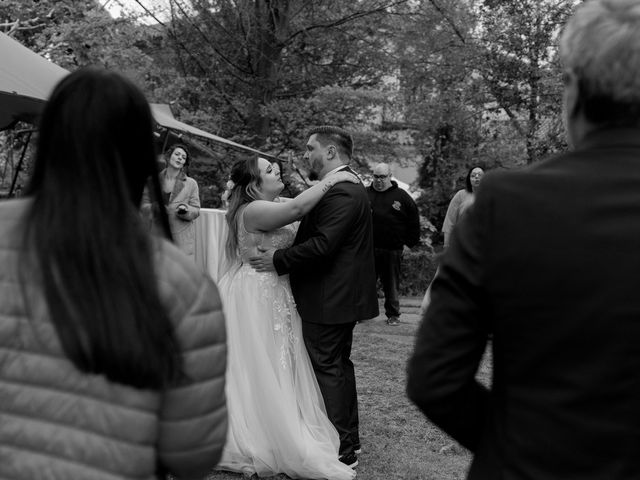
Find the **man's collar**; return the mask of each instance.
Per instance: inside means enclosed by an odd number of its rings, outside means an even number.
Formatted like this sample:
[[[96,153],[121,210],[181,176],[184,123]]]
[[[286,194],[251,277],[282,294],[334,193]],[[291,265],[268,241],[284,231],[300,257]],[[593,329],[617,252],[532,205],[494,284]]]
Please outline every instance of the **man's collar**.
[[[322,178],[326,178],[327,176],[342,170],[347,170],[351,172],[353,172],[349,166],[345,164],[343,164],[326,173],[324,177]]]
[[[607,127],[594,130],[586,134],[576,147],[575,150],[598,148],[625,147],[629,147],[640,148],[640,128],[628,127]]]

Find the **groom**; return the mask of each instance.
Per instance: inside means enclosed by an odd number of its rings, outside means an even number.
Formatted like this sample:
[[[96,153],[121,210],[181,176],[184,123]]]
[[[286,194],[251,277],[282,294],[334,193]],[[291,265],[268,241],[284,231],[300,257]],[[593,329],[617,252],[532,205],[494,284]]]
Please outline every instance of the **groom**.
[[[360,446],[356,387],[353,363],[350,359],[353,331],[357,321],[376,317],[378,313],[372,232],[372,217],[366,190],[362,184],[343,182],[332,187],[317,205],[302,220],[293,246],[285,249],[271,250],[250,259],[251,265],[258,271],[276,271],[279,275],[290,274],[291,288],[301,317],[304,341],[322,393],[329,418],[340,435],[340,460],[351,467],[356,466]],[[330,126],[322,126],[311,130],[304,157],[310,168],[309,179],[319,179],[343,169],[349,170],[348,164],[352,156],[353,142],[350,134],[341,128]]]

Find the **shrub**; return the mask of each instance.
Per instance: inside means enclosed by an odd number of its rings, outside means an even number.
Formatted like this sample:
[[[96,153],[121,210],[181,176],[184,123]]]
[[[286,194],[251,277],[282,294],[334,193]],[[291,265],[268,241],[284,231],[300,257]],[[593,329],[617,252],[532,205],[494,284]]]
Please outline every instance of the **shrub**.
[[[403,256],[401,267],[401,275],[399,293],[402,296],[423,296],[435,273],[437,266],[437,255],[426,250],[407,251]]]
[[[399,296],[418,297],[423,296],[436,271],[438,255],[425,249],[406,252],[403,256],[401,266],[401,275],[399,291]],[[380,281],[378,282],[378,296],[383,297]]]

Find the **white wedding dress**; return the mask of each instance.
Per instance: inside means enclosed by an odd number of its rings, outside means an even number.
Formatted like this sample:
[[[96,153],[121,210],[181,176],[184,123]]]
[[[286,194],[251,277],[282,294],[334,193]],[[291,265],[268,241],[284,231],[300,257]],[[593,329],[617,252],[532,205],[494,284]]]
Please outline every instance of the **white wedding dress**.
[[[288,275],[278,276],[276,272],[257,272],[248,265],[248,258],[256,253],[258,244],[267,248],[284,248],[292,245],[296,231],[291,225],[265,234],[253,234],[245,231],[242,211],[239,215],[238,239],[241,261],[230,269],[220,280],[219,287],[225,313],[228,339],[227,400],[229,415],[229,431],[219,469],[263,476],[285,473],[291,478],[345,480],[355,478],[355,471],[338,461],[339,438],[337,432],[328,419],[321,394],[303,341],[300,320],[290,288]]]

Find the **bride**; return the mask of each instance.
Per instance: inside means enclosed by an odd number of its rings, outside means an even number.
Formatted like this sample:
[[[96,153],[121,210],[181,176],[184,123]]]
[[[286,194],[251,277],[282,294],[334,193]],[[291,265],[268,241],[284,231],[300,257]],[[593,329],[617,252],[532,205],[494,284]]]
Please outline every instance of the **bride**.
[[[306,214],[334,184],[345,181],[360,182],[354,174],[337,171],[295,198],[284,202],[274,202],[284,187],[279,175],[270,162],[261,157],[237,162],[232,169],[227,220],[229,227],[227,254],[237,262],[219,281],[219,290],[224,305],[228,336],[227,402],[229,413],[229,431],[219,469],[267,477],[281,472],[293,478],[348,480],[355,477],[355,471],[338,460],[339,436],[327,417],[322,397],[302,338],[301,323],[290,288],[288,275],[279,276],[274,272],[257,272],[249,265],[248,258],[256,254],[258,247],[284,248],[293,244],[296,228],[291,224]]]

